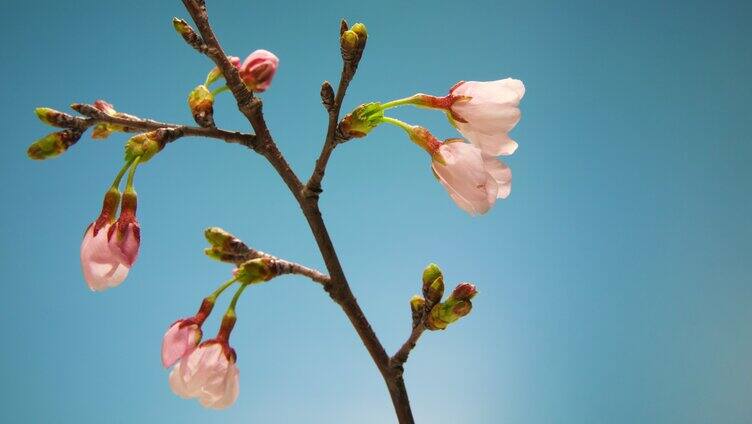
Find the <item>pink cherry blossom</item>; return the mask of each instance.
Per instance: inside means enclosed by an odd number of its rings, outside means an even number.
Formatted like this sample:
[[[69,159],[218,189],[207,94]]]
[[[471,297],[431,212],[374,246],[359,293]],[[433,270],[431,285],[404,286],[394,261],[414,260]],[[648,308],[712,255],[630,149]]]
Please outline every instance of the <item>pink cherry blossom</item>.
[[[492,156],[505,155],[511,155],[517,149],[517,143],[508,136],[508,132],[512,130],[519,120],[521,115],[518,105],[525,92],[525,87],[521,80],[507,78],[500,80],[485,82],[470,81],[457,84],[450,92],[450,97],[459,97],[451,105],[451,111],[452,115],[461,117],[465,122],[454,118],[454,123],[462,135],[488,155]]]
[[[270,86],[277,69],[280,60],[272,53],[266,50],[256,50],[247,57],[239,69],[240,77],[249,89],[256,92],[263,92]]]
[[[493,205],[497,198],[504,198],[508,196],[511,189],[511,172],[507,166],[493,157],[485,155],[476,147],[468,143],[455,141],[442,143],[431,165],[435,174],[456,204],[471,215],[485,214]]]
[[[174,393],[184,398],[197,398],[202,406],[215,409],[223,409],[233,404],[239,393],[239,371],[235,363],[235,353],[225,342],[211,340],[203,343],[189,354],[184,356],[174,367],[169,377],[169,383]]]
[[[121,260],[121,255],[111,249],[107,239],[107,235],[110,228],[113,224],[106,224],[95,233],[95,223],[92,223],[87,230],[82,242],[80,254],[81,264],[85,280],[92,291],[101,291],[118,285],[124,281],[128,274],[130,267]]]
[[[194,320],[189,318],[176,321],[168,330],[164,335],[161,354],[164,367],[167,368],[171,366],[186,355],[190,354],[200,341],[202,334],[200,327]]]

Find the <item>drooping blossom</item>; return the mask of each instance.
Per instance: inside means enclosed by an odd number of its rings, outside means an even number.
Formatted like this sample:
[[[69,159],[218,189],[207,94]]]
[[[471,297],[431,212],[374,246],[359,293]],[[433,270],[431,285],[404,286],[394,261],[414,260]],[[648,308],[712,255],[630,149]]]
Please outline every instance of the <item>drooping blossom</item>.
[[[509,78],[486,82],[468,81],[459,83],[452,88],[448,97],[455,101],[450,101],[449,112],[450,119],[463,136],[489,156],[510,155],[517,149],[517,143],[509,137],[508,132],[512,130],[520,119],[521,115],[519,107],[519,103],[525,92],[524,84],[520,80]]]
[[[81,245],[80,259],[84,278],[90,289],[94,291],[102,291],[108,288],[115,287],[124,281],[128,274],[130,267],[123,263],[119,255],[112,251],[107,239],[107,234],[112,224],[106,224],[96,232],[95,223],[91,223],[87,230]]]
[[[493,157],[485,155],[474,145],[460,141],[442,143],[438,150],[438,154],[433,155],[432,168],[436,176],[457,205],[471,215],[484,214],[492,207],[497,198],[506,198],[511,190],[511,170],[502,162]]]
[[[272,53],[266,50],[256,50],[248,56],[239,68],[239,74],[241,79],[250,90],[257,92],[263,92],[270,86],[279,64],[279,59]]]
[[[114,215],[120,202],[120,192],[114,188],[105,193],[102,210],[99,216],[86,230],[80,249],[80,259],[84,278],[91,290],[100,291],[119,285],[127,276],[132,262],[127,264],[120,249],[114,250],[107,236],[114,226]]]
[[[169,384],[174,393],[184,398],[196,398],[202,406],[215,409],[223,409],[233,404],[239,393],[239,371],[236,365],[236,356],[234,350],[224,341],[215,339],[204,342],[179,360],[172,370],[169,377]]]
[[[183,357],[191,352],[199,343],[202,335],[201,326],[191,319],[181,319],[172,324],[164,336],[162,345],[161,356],[163,365],[166,369],[173,365]]]
[[[198,311],[194,316],[178,320],[169,327],[163,338],[161,353],[162,362],[164,367],[168,368],[193,351],[199,343],[202,337],[202,325],[213,309],[216,297],[209,297],[204,299]]]

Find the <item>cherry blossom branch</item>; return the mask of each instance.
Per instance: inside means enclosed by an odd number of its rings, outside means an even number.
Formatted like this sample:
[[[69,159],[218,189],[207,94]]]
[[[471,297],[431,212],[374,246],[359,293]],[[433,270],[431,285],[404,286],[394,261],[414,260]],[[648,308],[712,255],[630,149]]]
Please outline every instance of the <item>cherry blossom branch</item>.
[[[221,261],[232,263],[238,266],[252,259],[265,258],[271,261],[267,264],[272,268],[274,275],[295,274],[307,277],[316,282],[323,284],[329,284],[331,280],[329,276],[315,269],[290,261],[284,260],[259,250],[250,247],[242,241],[233,235],[220,228],[214,227],[205,230],[206,239],[213,245],[204,252],[209,256]]]
[[[306,196],[317,197],[322,191],[321,185],[329,159],[338,142],[336,135],[341,107],[349,84],[353,78],[357,67],[352,66],[351,62],[343,59],[343,67],[337,92],[330,104],[326,105],[328,112],[328,124],[326,138],[320,154],[316,162],[315,167],[306,185]],[[324,82],[325,86],[330,83]],[[323,101],[327,103],[328,99]]]
[[[214,127],[206,128],[189,126],[177,124],[160,122],[148,119],[143,119],[133,116],[120,113],[114,116],[106,114],[93,106],[88,104],[75,103],[70,107],[87,118],[73,117],[77,129],[83,130],[98,123],[108,123],[122,126],[124,132],[141,132],[145,130],[156,130],[162,128],[167,128],[178,129],[186,136],[197,136],[222,140],[227,142],[240,144],[255,150],[257,146],[256,135],[219,129]]]
[[[389,365],[390,359],[364,314],[350,288],[318,206],[318,196],[308,196],[306,192],[316,192],[312,190],[306,190],[277,147],[273,140],[263,117],[261,101],[245,88],[240,79],[236,68],[231,64],[219,43],[208,21],[205,4],[199,0],[182,0],[197,27],[207,49],[207,54],[219,68],[236,100],[239,110],[247,117],[257,136],[259,145],[257,149],[272,165],[284,181],[298,202],[309,224],[330,275],[330,282],[323,287],[335,302],[339,304],[351,322],[379,370],[389,390],[398,420],[402,424],[414,423],[407,393],[401,374],[395,373]],[[329,137],[337,128],[331,121],[337,119],[330,116],[330,122],[326,140],[333,140],[333,135]],[[344,97],[349,79],[344,79],[339,83],[342,88],[340,97]],[[328,141],[322,151],[333,149],[332,145],[333,141]],[[324,155],[328,158],[330,151]]]

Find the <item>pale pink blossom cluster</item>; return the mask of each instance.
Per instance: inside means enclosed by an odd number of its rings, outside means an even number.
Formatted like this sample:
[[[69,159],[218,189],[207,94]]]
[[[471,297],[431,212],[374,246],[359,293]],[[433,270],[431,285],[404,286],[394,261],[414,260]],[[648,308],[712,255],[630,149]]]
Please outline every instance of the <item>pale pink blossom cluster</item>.
[[[443,142],[424,140],[422,144],[427,146],[432,156],[432,168],[435,175],[457,205],[471,215],[485,214],[494,204],[497,198],[507,198],[511,191],[512,174],[510,168],[496,157],[510,155],[517,149],[517,143],[507,135],[520,120],[519,103],[525,92],[524,84],[519,80],[508,78],[500,80],[487,82],[470,81],[457,83],[446,97],[436,97],[424,95],[415,95],[416,104],[445,110],[451,122],[469,142],[462,139],[450,139]],[[434,137],[425,131],[429,138]]]
[[[223,319],[222,325],[216,337],[201,343],[202,333],[201,326],[213,308],[215,300],[207,298],[203,302],[198,312],[195,316],[178,320],[170,326],[163,338],[161,354],[162,362],[165,368],[173,367],[169,376],[169,384],[174,393],[184,398],[196,398],[203,407],[218,409],[225,408],[233,404],[239,393],[239,371],[236,365],[236,353],[229,345],[228,339],[235,322],[235,317],[226,315]]]
[[[138,256],[140,244],[140,226],[135,216],[136,208],[135,193],[126,193],[118,220],[113,219],[121,195],[116,191],[109,191],[105,196],[102,214],[86,229],[80,250],[80,260],[85,281],[91,290],[100,291],[117,286],[124,281]]]

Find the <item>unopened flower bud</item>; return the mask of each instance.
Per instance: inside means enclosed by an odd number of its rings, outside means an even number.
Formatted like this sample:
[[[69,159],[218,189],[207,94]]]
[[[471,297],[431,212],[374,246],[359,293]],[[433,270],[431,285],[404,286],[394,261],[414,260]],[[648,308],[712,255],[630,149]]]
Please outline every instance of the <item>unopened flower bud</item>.
[[[379,103],[367,103],[359,106],[343,118],[338,127],[338,130],[345,139],[355,138],[360,138],[365,136],[372,130],[380,124],[384,115]]]
[[[358,38],[358,45],[361,50],[364,47],[366,43],[368,35],[366,26],[362,23],[356,23],[349,29],[353,32],[357,34]]]
[[[433,307],[426,321],[426,326],[431,330],[443,330],[450,324],[469,314],[472,308],[472,303],[468,300],[458,300],[450,297],[449,299]]]
[[[419,320],[423,313],[424,308],[426,302],[424,298],[418,295],[414,295],[410,300],[410,305],[412,314],[412,318],[414,325]]]
[[[205,51],[206,47],[203,43],[203,41],[191,26],[185,21],[176,17],[173,20],[173,25],[175,29],[187,43],[195,49],[201,51]]]
[[[245,60],[239,69],[239,76],[249,90],[256,92],[262,92],[268,89],[279,65],[279,59],[273,53],[263,49],[259,49],[251,53]]]
[[[211,245],[216,247],[223,248],[226,244],[235,239],[233,235],[221,228],[217,227],[211,227],[206,229],[204,234],[206,239]]]
[[[443,277],[439,276],[432,282],[428,286],[424,285],[423,293],[425,297],[425,299],[433,304],[440,302],[443,296],[444,290],[444,286]]]
[[[268,281],[276,276],[273,260],[266,258],[258,258],[247,261],[242,264],[235,270],[234,274],[237,280],[238,281],[245,284],[250,284]]]
[[[35,108],[35,113],[42,122],[48,125],[64,128],[74,128],[78,126],[80,119],[59,111],[49,108],[43,107]]]
[[[331,111],[334,103],[334,98],[335,94],[331,85],[327,80],[322,83],[320,94],[322,102],[327,111]]]
[[[83,133],[79,130],[70,129],[49,134],[31,144],[27,150],[28,157],[35,160],[43,160],[55,157],[61,154],[78,141]]]
[[[424,269],[422,277],[423,286],[426,287],[432,283],[435,279],[443,276],[442,272],[438,265],[434,263],[431,263]]]
[[[347,56],[351,58],[358,46],[359,41],[357,33],[351,30],[346,30],[341,36],[340,40],[343,57]]]
[[[214,96],[205,85],[200,85],[191,91],[188,97],[188,103],[194,119],[197,124],[202,127],[214,127],[213,110]]]
[[[148,161],[157,153],[163,149],[166,144],[182,136],[183,134],[182,130],[171,128],[161,128],[145,133],[139,134],[130,138],[127,142],[125,148],[125,161],[129,162],[137,157],[141,157],[140,162],[143,163]]]
[[[477,293],[476,286],[470,283],[464,282],[457,285],[451,294],[451,298],[459,300],[467,301],[472,299]]]

